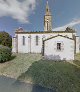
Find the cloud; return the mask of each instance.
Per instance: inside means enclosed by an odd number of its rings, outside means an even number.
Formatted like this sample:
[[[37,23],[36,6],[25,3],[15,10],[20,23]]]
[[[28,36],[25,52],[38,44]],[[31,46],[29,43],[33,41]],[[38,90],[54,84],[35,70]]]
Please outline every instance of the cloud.
[[[17,20],[22,23],[28,23],[29,22],[28,18],[31,13],[35,10],[36,4],[36,0],[0,0],[0,17],[6,16],[10,16],[12,18]]]
[[[80,19],[76,19],[71,22],[63,26],[59,27],[53,29],[53,31],[63,31],[68,27],[72,27],[78,24],[80,24]]]

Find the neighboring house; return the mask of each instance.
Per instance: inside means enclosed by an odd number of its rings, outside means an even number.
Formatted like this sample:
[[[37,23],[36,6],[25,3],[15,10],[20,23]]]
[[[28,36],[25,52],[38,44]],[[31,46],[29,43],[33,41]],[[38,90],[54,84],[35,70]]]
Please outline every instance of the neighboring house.
[[[49,7],[48,3],[47,2],[46,9],[46,13],[44,17],[44,31],[40,32],[26,32],[21,28],[17,29],[15,33],[15,36],[13,37],[12,44],[12,52],[19,53],[42,53],[42,56],[43,54],[45,58],[51,59],[55,59],[59,60],[57,59],[64,60],[62,59],[69,60],[74,60],[74,55],[75,53],[79,53],[79,38],[76,34],[75,30],[73,30],[70,28],[66,28],[66,30],[62,31],[52,31],[52,17]]]

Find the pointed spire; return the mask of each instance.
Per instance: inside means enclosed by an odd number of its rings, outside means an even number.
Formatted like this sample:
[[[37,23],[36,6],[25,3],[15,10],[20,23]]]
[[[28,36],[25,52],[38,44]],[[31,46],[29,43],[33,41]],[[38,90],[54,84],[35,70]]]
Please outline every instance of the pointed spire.
[[[48,2],[47,0],[46,11],[46,15],[51,15]]]
[[[48,2],[47,0],[47,4],[48,6]]]

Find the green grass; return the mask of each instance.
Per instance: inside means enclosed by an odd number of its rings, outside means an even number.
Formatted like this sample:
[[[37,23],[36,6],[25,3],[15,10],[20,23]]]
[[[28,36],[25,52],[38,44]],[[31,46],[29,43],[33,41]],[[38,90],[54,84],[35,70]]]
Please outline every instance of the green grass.
[[[8,62],[1,64],[0,65],[0,74],[2,74],[7,75],[11,77],[11,76],[23,81],[28,82],[35,84],[36,84],[49,88],[57,90],[55,91],[58,92],[80,92],[80,67],[76,67],[79,66],[80,66],[80,61],[79,63],[80,58],[80,54],[77,54],[76,56],[76,60],[72,62],[74,63],[74,64],[67,62],[61,62],[57,61],[57,62],[45,60],[43,60],[41,55],[39,54],[15,54],[17,55],[13,55],[12,60],[11,60]]]
[[[50,61],[40,60],[32,64],[32,66],[24,73],[18,78],[25,81],[30,81],[35,84],[39,84],[39,85],[53,89],[56,89],[57,92],[80,92],[80,69],[75,66],[74,66],[67,62],[56,62]]]
[[[35,60],[40,60],[41,59],[41,55],[40,54],[36,55],[38,54],[14,54],[13,53],[12,58],[9,62],[6,62],[2,64],[0,64],[0,74],[6,75],[11,77],[16,78],[20,76],[21,74],[22,73],[28,70],[28,69],[31,65],[33,63],[37,61]]]
[[[80,60],[80,53],[79,53],[75,55],[75,59],[78,60]]]
[[[80,66],[80,53],[79,53],[75,55],[75,59],[77,59],[73,61],[74,63]]]

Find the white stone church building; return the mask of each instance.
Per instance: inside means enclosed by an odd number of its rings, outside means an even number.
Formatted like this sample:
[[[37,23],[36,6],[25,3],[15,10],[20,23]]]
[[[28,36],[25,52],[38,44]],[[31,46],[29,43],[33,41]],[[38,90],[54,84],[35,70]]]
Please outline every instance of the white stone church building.
[[[19,53],[41,53],[46,59],[61,60],[74,60],[74,55],[77,53],[79,53],[79,44],[80,46],[79,41],[80,43],[79,39],[79,35],[78,37],[75,31],[75,30],[72,29],[67,27],[66,30],[62,31],[52,31],[52,17],[49,7],[48,3],[47,2],[46,8],[46,12],[44,18],[44,31],[38,32],[27,32],[25,31],[21,28],[17,29],[15,33],[15,36],[13,37],[12,44],[12,52]]]

